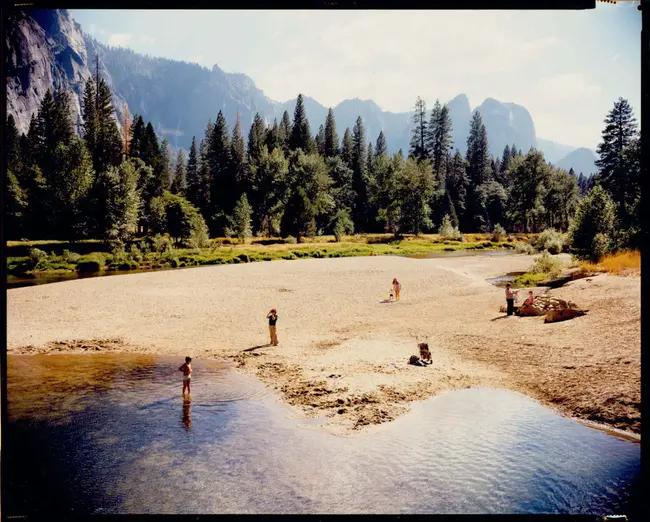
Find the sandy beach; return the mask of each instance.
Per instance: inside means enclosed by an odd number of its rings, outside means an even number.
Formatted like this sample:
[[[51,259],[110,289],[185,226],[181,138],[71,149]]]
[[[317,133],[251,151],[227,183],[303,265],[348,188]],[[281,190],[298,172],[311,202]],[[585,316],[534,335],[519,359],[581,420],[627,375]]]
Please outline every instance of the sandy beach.
[[[518,390],[567,414],[637,433],[640,429],[640,278],[600,275],[570,283],[549,293],[589,310],[586,316],[559,323],[544,324],[544,317],[508,318],[497,311],[504,302],[504,291],[486,282],[486,278],[528,268],[534,257],[510,254],[501,256],[452,257],[420,260],[396,257],[364,257],[252,263],[88,279],[8,290],[7,295],[7,354],[23,354],[110,350],[227,359],[276,390],[280,399],[297,408],[297,415],[328,417],[327,428],[340,433],[351,433],[391,420],[408,410],[410,403],[450,389],[487,385]],[[417,341],[430,343],[434,363],[428,367],[409,366],[407,357],[417,353]],[[278,308],[278,347],[269,346],[267,314],[272,307]],[[400,302],[386,302],[393,276],[403,284]]]

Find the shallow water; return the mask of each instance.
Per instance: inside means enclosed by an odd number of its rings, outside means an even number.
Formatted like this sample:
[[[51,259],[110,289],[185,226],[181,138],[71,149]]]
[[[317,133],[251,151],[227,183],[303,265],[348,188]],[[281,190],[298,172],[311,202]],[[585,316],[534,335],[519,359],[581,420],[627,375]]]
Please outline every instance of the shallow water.
[[[522,395],[504,390],[472,389],[450,392],[414,405],[410,413],[371,432],[348,437],[334,436],[314,426],[317,422],[290,418],[290,412],[256,380],[212,361],[195,360],[191,403],[182,401],[178,368],[183,358],[137,355],[8,356],[8,418],[6,448],[7,473],[2,483],[7,515],[70,512],[80,513],[575,513],[606,514],[623,511],[640,468],[640,445],[559,416]]]

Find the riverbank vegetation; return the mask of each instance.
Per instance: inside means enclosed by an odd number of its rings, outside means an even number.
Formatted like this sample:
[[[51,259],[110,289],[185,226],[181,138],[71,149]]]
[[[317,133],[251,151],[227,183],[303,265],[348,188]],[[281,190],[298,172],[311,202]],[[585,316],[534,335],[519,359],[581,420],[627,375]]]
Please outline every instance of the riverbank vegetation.
[[[378,255],[395,255],[417,257],[446,252],[513,249],[516,240],[526,240],[528,236],[508,237],[501,241],[493,241],[490,234],[469,234],[455,240],[446,239],[440,235],[408,236],[396,239],[391,235],[372,235],[343,237],[339,242],[333,235],[307,239],[299,245],[294,237],[256,240],[241,242],[228,238],[219,238],[210,241],[208,246],[201,248],[177,248],[170,236],[156,236],[142,241],[104,243],[95,241],[72,244],[64,242],[9,242],[7,264],[9,274],[20,275],[41,272],[64,271],[96,272],[102,270],[125,270],[184,267],[217,264],[234,264],[250,262],[312,258],[343,257]],[[68,249],[83,246],[87,254],[82,255]],[[12,250],[17,254],[27,255],[11,255]]]
[[[640,246],[640,148],[637,124],[627,100],[619,99],[608,115],[599,150],[599,174],[588,179],[554,167],[534,148],[523,154],[515,144],[505,147],[501,158],[489,157],[487,132],[478,111],[473,116],[466,145],[451,142],[451,121],[447,107],[437,102],[429,113],[422,98],[415,102],[410,151],[389,155],[383,133],[370,141],[361,118],[339,138],[332,110],[314,136],[299,94],[292,120],[286,111],[280,122],[265,122],[258,113],[246,137],[238,121],[231,132],[222,113],[207,123],[205,136],[193,140],[188,156],[181,150],[173,159],[168,141],[159,141],[153,126],[138,115],[117,123],[108,85],[99,77],[87,81],[83,104],[83,125],[78,130],[71,119],[69,94],[47,92],[25,135],[19,135],[11,115],[6,122],[7,180],[5,227],[7,239],[41,239],[74,241],[74,248],[54,249],[55,255],[33,243],[34,250],[9,255],[10,270],[89,269],[97,265],[120,269],[160,264],[185,265],[287,256],[306,257],[399,253],[418,255],[445,249],[512,247],[521,253],[570,251],[594,262],[607,254]],[[277,239],[310,247],[269,248]],[[389,234],[395,241],[372,243],[372,234]],[[534,240],[515,241],[512,234],[534,235]],[[239,243],[225,250],[219,246],[234,240]],[[436,242],[424,238],[438,231]],[[484,234],[473,242],[470,234]]]

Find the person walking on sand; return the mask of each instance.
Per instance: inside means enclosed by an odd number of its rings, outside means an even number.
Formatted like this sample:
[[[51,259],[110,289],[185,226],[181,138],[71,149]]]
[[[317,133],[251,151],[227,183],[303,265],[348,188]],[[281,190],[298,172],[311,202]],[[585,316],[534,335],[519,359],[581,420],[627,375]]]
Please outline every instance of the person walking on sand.
[[[191,393],[190,388],[190,382],[192,370],[191,365],[192,358],[188,356],[185,359],[185,363],[179,367],[179,371],[183,371],[183,384],[182,393],[184,397],[187,388],[188,396]]]
[[[400,298],[401,285],[399,282],[395,277],[393,280],[393,288],[396,302],[400,300]]]
[[[276,346],[278,345],[278,342],[276,330],[276,323],[278,318],[276,309],[272,309],[267,316],[268,321],[269,319],[269,329],[270,335],[271,345]]]
[[[511,284],[507,282],[505,291],[507,304],[507,315],[509,316],[513,315],[514,311],[514,301],[516,296],[516,292],[512,290]]]

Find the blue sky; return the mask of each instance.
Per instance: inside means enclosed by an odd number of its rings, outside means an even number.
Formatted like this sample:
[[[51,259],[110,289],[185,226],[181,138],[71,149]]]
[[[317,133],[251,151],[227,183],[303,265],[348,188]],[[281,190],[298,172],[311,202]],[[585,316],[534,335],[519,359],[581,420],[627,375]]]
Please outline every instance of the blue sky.
[[[195,62],[210,68],[215,64],[227,72],[244,72],[273,100],[286,101],[301,92],[330,107],[348,98],[372,99],[383,109],[398,112],[410,111],[418,94],[430,105],[438,98],[444,102],[463,92],[468,95],[472,109],[488,97],[525,106],[533,117],[538,137],[569,145],[595,148],[600,138],[604,117],[619,95],[629,100],[640,119],[640,45],[641,15],[635,1],[613,5],[598,3],[596,10],[578,11],[346,11],[70,10],[75,21],[101,42],[130,48],[145,54]]]

